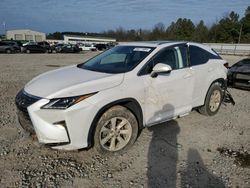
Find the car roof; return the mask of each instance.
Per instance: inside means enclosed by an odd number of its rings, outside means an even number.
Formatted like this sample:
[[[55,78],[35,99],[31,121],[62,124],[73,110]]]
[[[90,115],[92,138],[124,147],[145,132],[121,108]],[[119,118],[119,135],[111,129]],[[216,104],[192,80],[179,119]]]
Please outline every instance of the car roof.
[[[182,41],[143,41],[141,42],[122,42],[118,44],[120,45],[124,45],[139,46],[152,47],[156,47],[162,45],[168,44],[169,46],[179,44],[185,44],[188,42]]]
[[[138,42],[123,42],[119,43],[119,45],[124,46],[133,46],[150,47],[156,47],[154,48],[164,45],[164,47],[166,47],[174,45],[186,44],[194,46],[199,47],[217,56],[219,55],[208,46],[201,43],[192,42],[186,41],[140,41]]]

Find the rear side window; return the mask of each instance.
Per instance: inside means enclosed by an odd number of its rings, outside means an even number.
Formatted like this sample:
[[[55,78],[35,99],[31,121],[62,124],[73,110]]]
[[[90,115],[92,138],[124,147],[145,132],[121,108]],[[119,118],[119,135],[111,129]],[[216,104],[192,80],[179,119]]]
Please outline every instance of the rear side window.
[[[220,56],[215,55],[203,49],[196,46],[190,46],[189,49],[190,58],[190,62],[191,66],[199,65],[207,63],[209,59],[221,59]]]

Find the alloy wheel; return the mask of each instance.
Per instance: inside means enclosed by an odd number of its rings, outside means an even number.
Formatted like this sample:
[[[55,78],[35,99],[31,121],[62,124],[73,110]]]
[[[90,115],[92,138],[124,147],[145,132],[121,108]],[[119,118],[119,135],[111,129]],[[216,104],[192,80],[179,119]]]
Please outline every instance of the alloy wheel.
[[[129,142],[132,135],[132,127],[128,120],[122,117],[113,117],[104,124],[101,129],[99,137],[100,143],[103,148],[109,151],[116,151],[120,150],[126,146]]]

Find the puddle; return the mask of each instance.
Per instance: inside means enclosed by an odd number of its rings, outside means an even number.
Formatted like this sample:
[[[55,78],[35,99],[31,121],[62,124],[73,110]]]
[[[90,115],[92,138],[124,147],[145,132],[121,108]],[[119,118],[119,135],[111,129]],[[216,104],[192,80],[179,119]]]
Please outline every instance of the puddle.
[[[45,66],[52,67],[62,67],[59,65],[47,65]]]
[[[219,151],[221,155],[228,157],[231,157],[235,159],[234,162],[237,165],[243,167],[250,167],[250,154],[246,151],[236,151],[223,147],[221,148],[217,148],[217,151]]]

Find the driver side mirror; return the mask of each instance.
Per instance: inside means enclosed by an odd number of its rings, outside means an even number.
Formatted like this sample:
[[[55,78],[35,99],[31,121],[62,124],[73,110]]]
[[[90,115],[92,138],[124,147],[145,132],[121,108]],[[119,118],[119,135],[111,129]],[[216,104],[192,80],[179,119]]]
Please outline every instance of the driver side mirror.
[[[171,66],[161,63],[159,63],[154,66],[152,71],[150,75],[151,75],[152,78],[154,78],[158,76],[158,74],[162,73],[166,73],[166,74],[171,72],[172,70]]]

